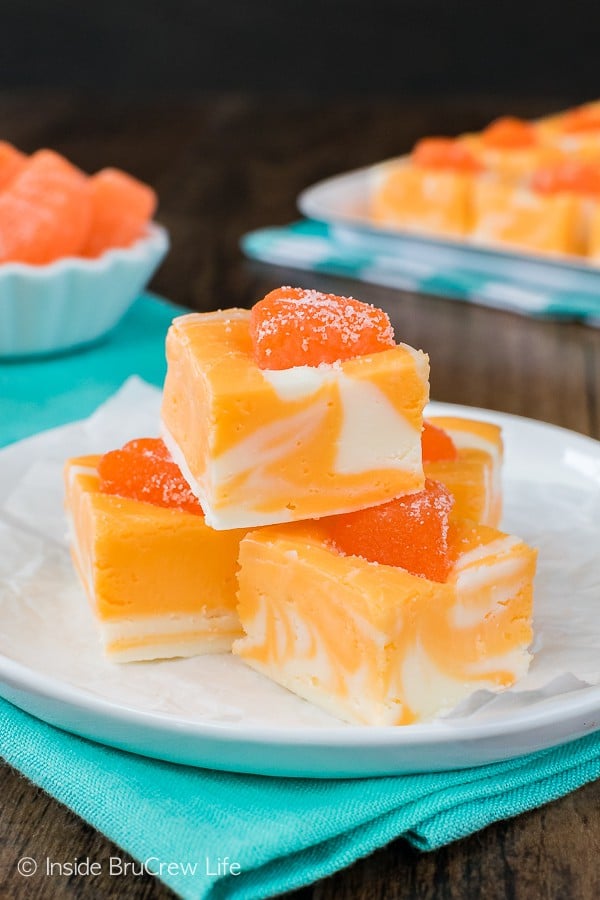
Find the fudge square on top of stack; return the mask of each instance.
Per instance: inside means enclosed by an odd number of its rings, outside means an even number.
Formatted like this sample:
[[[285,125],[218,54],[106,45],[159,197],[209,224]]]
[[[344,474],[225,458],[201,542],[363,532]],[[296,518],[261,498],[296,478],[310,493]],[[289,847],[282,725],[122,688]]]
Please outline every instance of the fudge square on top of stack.
[[[310,320],[304,335],[290,315],[289,329],[302,343],[298,363],[289,368],[264,367],[276,363],[279,346],[269,347],[277,336],[277,316],[253,326],[252,314],[241,309],[205,314],[190,314],[174,321],[167,338],[168,369],[164,389],[162,416],[164,440],[204,509],[208,524],[217,529],[257,526],[324,516],[358,509],[423,487],[424,479],[420,447],[423,409],[428,399],[428,358],[405,344],[394,344],[389,322],[363,342],[365,351],[352,339],[330,348],[333,359],[318,351],[313,365]],[[287,305],[298,316],[324,298],[321,310],[324,320],[337,313],[336,301],[323,295],[282,292],[281,306]],[[272,352],[255,358],[253,344]],[[338,355],[343,349],[353,354],[346,359]]]

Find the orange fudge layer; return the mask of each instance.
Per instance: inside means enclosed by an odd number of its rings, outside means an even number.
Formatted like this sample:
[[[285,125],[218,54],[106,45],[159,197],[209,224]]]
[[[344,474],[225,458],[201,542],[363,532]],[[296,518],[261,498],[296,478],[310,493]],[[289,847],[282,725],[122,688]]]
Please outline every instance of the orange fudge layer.
[[[452,438],[458,454],[458,458],[424,463],[426,477],[444,484],[454,496],[454,505],[451,515],[452,520],[467,520],[498,528],[502,513],[502,496],[501,473],[503,454],[501,430],[496,424],[457,417],[429,417],[428,422],[442,429]]]
[[[471,196],[474,180],[474,173],[459,171],[420,168],[410,163],[399,162],[385,167],[372,198],[372,216],[377,223],[384,226],[403,228],[414,231],[450,236],[464,236],[470,229]]]
[[[69,459],[65,469],[67,511],[72,524],[72,555],[90,602],[106,653],[114,661],[123,662],[229,651],[234,638],[241,634],[235,609],[237,584],[236,574],[239,543],[245,532],[216,533],[205,524],[203,516],[101,492],[97,472],[100,455]]]
[[[240,544],[239,613],[245,636],[233,644],[233,652],[256,670],[337,717],[356,724],[401,725],[429,720],[452,709],[457,703],[478,689],[500,690],[511,685],[527,671],[530,659],[532,588],[537,553],[520,540],[479,524],[454,526],[453,535],[457,560],[446,584],[409,574],[405,570],[337,553],[316,525],[281,526],[250,532]]]
[[[302,366],[277,371],[260,369],[254,361],[249,328],[250,312],[235,309],[212,313],[187,315],[174,320],[167,337],[167,372],[162,405],[163,436],[170,453],[202,505],[209,526],[220,529],[265,525],[354,511],[424,487],[420,442],[423,409],[428,397],[428,356],[401,343],[381,352],[316,367]]]
[[[489,244],[505,244],[539,252],[560,253],[576,253],[579,245],[577,230],[578,216],[578,205],[574,197],[566,194],[544,195],[524,188],[482,179],[476,186],[474,194],[474,225],[471,236],[475,242]]]

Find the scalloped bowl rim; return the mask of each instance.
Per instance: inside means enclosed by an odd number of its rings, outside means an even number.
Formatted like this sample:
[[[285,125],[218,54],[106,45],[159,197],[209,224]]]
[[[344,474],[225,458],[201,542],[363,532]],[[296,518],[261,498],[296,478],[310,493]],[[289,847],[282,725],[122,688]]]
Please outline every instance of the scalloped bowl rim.
[[[107,250],[98,257],[91,258],[72,256],[62,257],[50,263],[39,265],[20,262],[0,263],[0,279],[5,276],[16,275],[23,275],[36,279],[62,274],[67,270],[103,271],[108,269],[116,262],[120,260],[131,261],[136,258],[143,259],[149,250],[156,252],[166,251],[169,246],[169,238],[167,229],[155,222],[151,222],[147,227],[146,233],[129,247],[117,247]]]

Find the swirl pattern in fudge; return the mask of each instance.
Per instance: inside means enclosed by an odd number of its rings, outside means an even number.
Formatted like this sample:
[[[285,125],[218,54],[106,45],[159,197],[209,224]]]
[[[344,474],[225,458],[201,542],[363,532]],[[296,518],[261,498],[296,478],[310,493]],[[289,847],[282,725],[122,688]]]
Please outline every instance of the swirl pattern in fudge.
[[[329,545],[322,524],[277,526],[250,532],[240,545],[239,612],[245,635],[232,648],[247,664],[337,717],[356,724],[405,725],[431,719],[446,712],[477,689],[505,689],[526,673],[530,659],[532,591],[536,552],[520,540],[485,526],[464,523],[451,526],[456,561],[445,583],[413,575],[401,568],[369,562],[359,557],[340,554]]]
[[[428,399],[428,356],[402,343],[369,354],[316,366],[304,365],[278,370],[261,369],[254,358],[249,311],[235,309],[180,317],[173,322],[167,338],[168,367],[163,396],[162,417],[164,441],[195,495],[199,498],[209,526],[218,529],[264,525],[347,512],[423,489],[424,479],[420,445],[423,408]]]

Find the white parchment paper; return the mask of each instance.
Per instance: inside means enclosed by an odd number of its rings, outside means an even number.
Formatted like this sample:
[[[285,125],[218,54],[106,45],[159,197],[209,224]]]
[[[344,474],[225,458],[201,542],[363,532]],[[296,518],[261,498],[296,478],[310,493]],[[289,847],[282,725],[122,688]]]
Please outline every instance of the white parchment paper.
[[[134,378],[88,419],[41,434],[0,451],[0,653],[29,667],[42,677],[50,675],[105,699],[144,710],[158,711],[196,721],[232,722],[292,727],[344,725],[254,672],[230,655],[123,665],[110,664],[102,655],[87,602],[69,559],[63,503],[62,467],[67,456],[108,451],[134,437],[158,435],[159,391]],[[504,716],[516,709],[543,704],[547,699],[600,684],[600,444],[569,432],[513,417],[485,414],[503,426],[506,445],[504,529],[520,536],[540,549],[536,582],[534,658],[529,674],[511,690],[498,695],[480,691],[450,714],[454,722]],[[450,408],[432,405],[431,413],[449,412]]]

